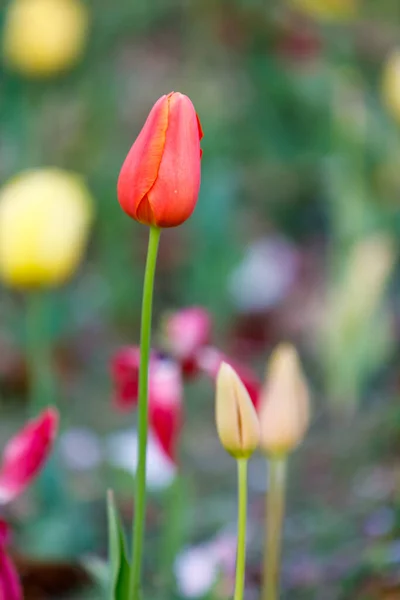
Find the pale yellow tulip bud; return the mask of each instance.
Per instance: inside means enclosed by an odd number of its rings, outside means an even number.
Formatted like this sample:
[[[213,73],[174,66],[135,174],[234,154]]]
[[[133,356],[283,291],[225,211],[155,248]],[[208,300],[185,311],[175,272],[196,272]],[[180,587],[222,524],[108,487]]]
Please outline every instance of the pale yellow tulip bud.
[[[3,39],[3,53],[5,63],[11,68],[25,75],[32,76],[50,76],[73,66],[81,56],[86,42],[88,25],[88,15],[87,10],[81,0],[12,0],[6,12]]]
[[[309,391],[299,363],[297,352],[291,344],[281,344],[273,353],[269,363],[266,381],[261,394],[260,417],[260,448],[269,455],[280,456],[284,455],[291,451],[302,441],[309,423]]]
[[[384,103],[391,116],[400,123],[400,50],[397,49],[390,54],[383,69],[382,86],[382,95]]]
[[[79,263],[86,247],[90,224],[92,219],[92,202],[89,192],[81,178],[77,175],[55,169],[43,169],[35,171],[27,171],[14,178],[0,190],[0,276],[5,283],[16,287],[27,288],[57,285],[62,283],[73,274]]]
[[[292,0],[292,4],[304,12],[318,19],[325,20],[346,20],[354,16],[355,16],[358,2],[357,0]]]
[[[253,404],[247,391],[239,377],[231,366],[223,362],[219,369],[216,382],[216,422],[218,434],[222,445],[228,452],[236,458],[248,458],[258,446],[260,433],[258,417]]]

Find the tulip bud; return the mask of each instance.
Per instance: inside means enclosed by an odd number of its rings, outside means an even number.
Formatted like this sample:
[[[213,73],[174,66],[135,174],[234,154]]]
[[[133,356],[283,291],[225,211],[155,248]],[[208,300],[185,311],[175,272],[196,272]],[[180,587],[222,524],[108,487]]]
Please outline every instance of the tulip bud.
[[[3,452],[0,470],[0,504],[8,503],[22,493],[38,474],[43,467],[51,452],[58,428],[59,417],[57,411],[50,407],[43,411],[38,417],[29,421],[8,443]]]
[[[0,192],[0,276],[7,284],[22,288],[61,284],[72,275],[80,261],[87,242],[88,232],[92,216],[92,202],[88,191],[80,177],[57,169],[44,169],[35,171],[28,171],[12,179]]]
[[[382,94],[383,100],[389,112],[396,121],[400,123],[400,50],[398,49],[390,54],[384,67],[382,81]]]
[[[203,136],[201,126],[193,105],[189,98],[182,94],[173,92],[160,98],[153,107],[139,135],[128,154],[122,167],[118,181],[118,199],[123,210],[134,219],[144,224],[163,228],[177,226],[190,217],[196,205],[200,184],[200,162],[201,156],[200,141]]]
[[[262,391],[259,417],[260,421],[260,446],[267,454],[277,456],[286,454],[291,451],[302,441],[309,422],[309,391],[299,363],[297,352],[294,347],[288,344],[282,344],[274,352],[270,360],[266,382]]]
[[[293,5],[308,14],[318,19],[331,21],[347,19],[353,17],[356,13],[358,0],[292,0]]]
[[[258,418],[254,406],[246,389],[239,377],[230,365],[223,362],[219,369],[216,384],[216,422],[218,434],[222,445],[234,458],[248,458],[258,446],[260,434]]]
[[[3,45],[4,60],[13,69],[29,76],[49,76],[69,68],[78,60],[82,53],[85,44],[88,21],[88,15],[85,6],[78,0],[12,0],[6,13],[4,30]]]

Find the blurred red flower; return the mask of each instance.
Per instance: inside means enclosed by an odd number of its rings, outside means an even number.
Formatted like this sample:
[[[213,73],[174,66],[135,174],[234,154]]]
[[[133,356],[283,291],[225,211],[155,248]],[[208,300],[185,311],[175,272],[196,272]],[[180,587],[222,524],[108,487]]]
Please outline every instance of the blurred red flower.
[[[182,398],[183,393],[181,368],[175,361],[158,357],[154,352],[150,358],[149,375],[149,420],[150,426],[164,452],[171,460],[175,461],[175,451],[181,424]],[[138,399],[138,389],[140,358],[140,351],[137,346],[123,348],[117,352],[112,361],[112,374],[115,387],[114,404],[121,411],[131,410],[136,407]]]

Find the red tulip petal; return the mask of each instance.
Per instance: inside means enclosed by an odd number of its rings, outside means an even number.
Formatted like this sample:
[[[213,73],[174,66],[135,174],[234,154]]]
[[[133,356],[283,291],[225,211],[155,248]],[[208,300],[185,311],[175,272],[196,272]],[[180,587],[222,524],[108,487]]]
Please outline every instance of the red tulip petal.
[[[118,181],[118,199],[124,211],[137,220],[142,220],[137,215],[149,210],[149,206],[147,194],[154,184],[157,178],[164,149],[168,124],[169,96],[164,95],[154,105],[139,135],[128,153],[121,170]]]
[[[194,210],[198,196],[200,184],[200,146],[198,120],[193,104],[188,97],[175,92],[169,99],[169,107],[168,126],[166,134],[164,150],[156,181],[148,193],[149,202],[155,217],[155,224],[160,227],[166,227],[177,226],[187,219]]]
[[[40,471],[47,459],[51,451],[58,427],[58,412],[53,408],[47,408],[37,418],[30,421],[9,441],[3,453],[3,458],[0,470],[0,503],[7,503],[22,493]]]

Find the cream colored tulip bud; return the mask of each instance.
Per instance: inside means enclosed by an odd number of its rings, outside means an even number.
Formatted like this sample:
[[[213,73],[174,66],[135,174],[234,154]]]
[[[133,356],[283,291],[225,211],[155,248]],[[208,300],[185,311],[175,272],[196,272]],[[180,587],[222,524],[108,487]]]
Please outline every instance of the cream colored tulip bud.
[[[397,48],[390,53],[383,68],[382,83],[381,91],[384,104],[385,104],[388,111],[394,119],[400,122],[400,50]]]
[[[284,455],[291,451],[302,441],[309,423],[309,393],[306,381],[301,369],[297,353],[294,347],[289,344],[282,344],[274,352],[269,363],[266,381],[261,394],[260,415],[260,445],[263,451],[270,455]]]
[[[236,458],[247,458],[252,454],[259,444],[260,432],[259,423],[256,411],[248,393],[240,378],[231,366],[226,363],[222,362],[218,372],[216,383],[216,426],[221,443],[226,450]]]

